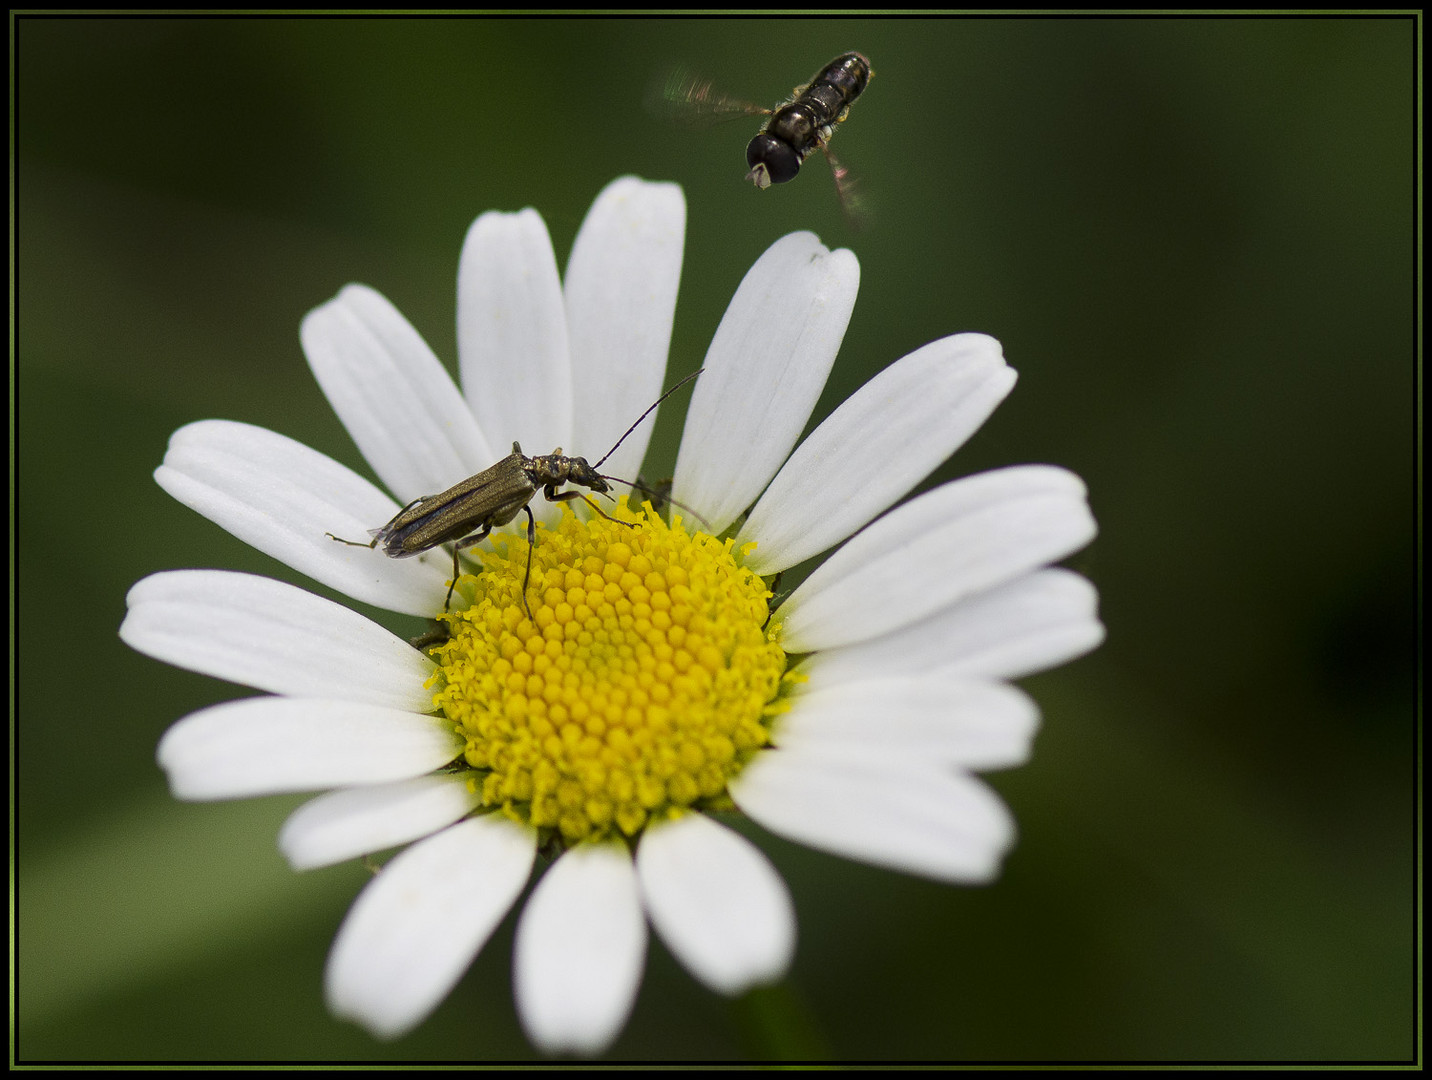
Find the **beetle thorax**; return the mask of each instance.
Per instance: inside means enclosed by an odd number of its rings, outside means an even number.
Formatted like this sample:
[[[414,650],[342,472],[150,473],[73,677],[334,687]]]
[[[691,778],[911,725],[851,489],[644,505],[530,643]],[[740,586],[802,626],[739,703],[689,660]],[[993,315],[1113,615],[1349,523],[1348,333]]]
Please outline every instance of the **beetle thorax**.
[[[555,485],[573,483],[599,492],[607,490],[607,484],[583,457],[567,457],[563,453],[559,446],[552,454],[533,457],[525,469],[536,486]]]

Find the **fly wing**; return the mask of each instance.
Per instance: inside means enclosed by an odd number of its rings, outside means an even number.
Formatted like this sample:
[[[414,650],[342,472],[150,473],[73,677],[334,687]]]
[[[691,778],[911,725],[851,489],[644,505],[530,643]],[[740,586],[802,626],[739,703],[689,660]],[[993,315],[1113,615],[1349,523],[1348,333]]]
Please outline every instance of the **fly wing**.
[[[868,226],[871,222],[872,212],[868,201],[863,195],[858,181],[830,150],[827,143],[821,143],[820,147],[830,166],[841,208],[851,228],[858,231]]]
[[[716,89],[713,83],[685,67],[675,65],[651,83],[645,97],[646,108],[653,115],[683,127],[694,129],[707,128],[735,118],[770,115],[771,110],[747,101],[727,96]]]

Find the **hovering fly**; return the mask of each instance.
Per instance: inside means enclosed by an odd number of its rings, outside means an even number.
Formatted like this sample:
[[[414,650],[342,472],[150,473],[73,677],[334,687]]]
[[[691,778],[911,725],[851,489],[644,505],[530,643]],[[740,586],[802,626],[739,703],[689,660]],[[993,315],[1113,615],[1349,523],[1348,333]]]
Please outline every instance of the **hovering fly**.
[[[666,113],[678,119],[723,119],[742,115],[770,117],[766,124],[747,146],[748,180],[761,188],[790,181],[797,175],[802,161],[818,148],[830,162],[840,197],[847,210],[853,209],[848,174],[827,148],[838,124],[845,120],[853,103],[865,89],[874,73],[867,58],[858,52],[848,52],[827,63],[806,85],[796,87],[791,97],[771,110],[718,93],[709,82],[678,71],[669,79],[662,94]]]

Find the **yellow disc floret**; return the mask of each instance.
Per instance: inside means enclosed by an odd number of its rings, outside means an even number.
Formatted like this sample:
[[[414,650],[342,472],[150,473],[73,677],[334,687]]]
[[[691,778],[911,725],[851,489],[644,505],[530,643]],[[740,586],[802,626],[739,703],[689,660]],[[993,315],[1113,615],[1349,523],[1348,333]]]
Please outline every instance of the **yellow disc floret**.
[[[501,808],[515,819],[558,834],[565,844],[614,834],[635,835],[652,818],[727,805],[725,785],[768,740],[767,724],[777,711],[787,659],[767,624],[769,592],[760,578],[741,566],[732,541],[684,531],[679,519],[669,527],[648,505],[640,516],[619,505],[612,519],[579,520],[566,505],[558,528],[539,531],[531,554],[530,621],[519,598],[529,553],[524,537],[508,537],[505,551],[480,553],[485,569],[459,586],[474,591],[469,608],[446,616],[451,639],[436,651],[442,674],[434,701],[467,740],[465,755],[485,805]]]

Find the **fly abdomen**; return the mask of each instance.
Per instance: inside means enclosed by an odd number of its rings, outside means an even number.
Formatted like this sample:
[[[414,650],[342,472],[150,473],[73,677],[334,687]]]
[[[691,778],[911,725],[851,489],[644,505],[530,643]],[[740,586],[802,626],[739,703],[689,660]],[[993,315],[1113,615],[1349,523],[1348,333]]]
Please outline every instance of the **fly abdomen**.
[[[854,101],[865,89],[871,75],[871,68],[868,60],[859,52],[850,52],[834,59],[816,76],[808,90],[823,84],[835,88],[842,97],[842,108]]]

